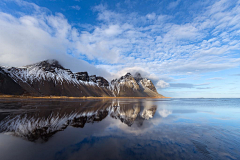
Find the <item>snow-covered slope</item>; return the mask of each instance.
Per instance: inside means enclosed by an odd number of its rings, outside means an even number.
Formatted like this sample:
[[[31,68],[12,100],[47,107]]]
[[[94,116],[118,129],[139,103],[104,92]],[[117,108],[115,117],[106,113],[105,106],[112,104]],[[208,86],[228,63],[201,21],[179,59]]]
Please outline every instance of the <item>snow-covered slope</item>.
[[[56,84],[65,82],[71,84],[77,85],[81,84],[90,85],[96,85],[96,83],[89,81],[91,82],[85,82],[81,80],[77,80],[75,77],[75,74],[74,74],[68,69],[63,68],[56,60],[48,60],[39,63],[22,67],[17,68],[11,67],[13,68],[5,68],[5,72],[9,73],[10,77],[11,77],[16,81],[21,81],[30,84],[30,85],[37,81],[41,83],[44,83],[44,81],[52,81]]]

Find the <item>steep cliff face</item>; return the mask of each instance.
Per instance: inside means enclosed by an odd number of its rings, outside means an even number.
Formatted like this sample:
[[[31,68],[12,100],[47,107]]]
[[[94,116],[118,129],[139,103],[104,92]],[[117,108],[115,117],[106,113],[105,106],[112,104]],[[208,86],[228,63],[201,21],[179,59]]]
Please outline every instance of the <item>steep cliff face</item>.
[[[10,77],[8,75],[0,66],[0,94],[4,94],[19,95],[27,94],[26,90],[25,90]]]
[[[91,82],[96,83],[99,85],[97,86],[108,87],[109,85],[109,83],[105,78],[94,75],[89,76],[87,72],[78,72],[74,74],[73,77],[74,77],[78,80],[86,82]]]
[[[136,73],[136,74],[137,75],[133,76],[129,73],[125,74],[127,75],[120,77],[122,78],[112,80],[111,83],[111,88],[115,96],[120,97],[164,97],[158,93],[153,83],[149,80],[145,78],[142,78],[140,73]]]
[[[21,95],[25,94],[35,96],[64,96],[81,97],[85,96],[102,97],[164,97],[157,92],[157,91],[151,80],[146,79],[141,77],[140,72],[133,76],[129,73],[128,73],[120,78],[111,81],[111,85],[105,78],[99,76],[93,75],[88,76],[88,72],[80,72],[74,73],[70,70],[63,67],[58,61],[54,60],[47,60],[35,64],[29,65],[22,67],[0,67],[0,94],[4,94]]]
[[[143,95],[139,92],[140,88],[136,81],[132,76],[130,73],[125,74],[127,75],[120,77],[122,78],[116,79],[111,81],[111,84],[112,90],[115,96],[120,97],[132,97],[134,94],[137,97],[142,97]]]

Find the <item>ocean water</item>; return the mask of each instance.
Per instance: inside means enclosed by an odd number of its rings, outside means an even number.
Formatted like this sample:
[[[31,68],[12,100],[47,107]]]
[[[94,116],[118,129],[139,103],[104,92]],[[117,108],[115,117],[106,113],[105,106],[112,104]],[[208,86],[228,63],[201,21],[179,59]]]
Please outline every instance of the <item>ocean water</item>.
[[[22,100],[16,99],[8,100],[0,99],[0,160],[41,160],[54,159],[58,160],[93,159],[205,159],[240,159],[240,99],[120,99],[86,100]]]

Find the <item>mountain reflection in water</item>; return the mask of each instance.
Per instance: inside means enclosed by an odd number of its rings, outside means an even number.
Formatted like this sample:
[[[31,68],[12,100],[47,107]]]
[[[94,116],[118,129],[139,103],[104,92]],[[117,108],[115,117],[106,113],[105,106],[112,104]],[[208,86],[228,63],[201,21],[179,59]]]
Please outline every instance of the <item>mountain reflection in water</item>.
[[[52,106],[43,107],[50,102],[41,102],[41,104],[36,103],[30,104],[23,104],[22,108],[27,109],[19,113],[11,114],[4,118],[0,123],[0,133],[8,132],[7,133],[15,136],[22,137],[30,141],[35,141],[39,139],[46,141],[56,133],[65,129],[69,126],[80,128],[84,128],[86,123],[93,123],[101,121],[109,115],[115,119],[119,119],[123,123],[131,127],[136,120],[137,125],[141,128],[143,121],[153,117],[158,106],[147,103],[144,103],[140,101],[136,102],[130,102],[121,104],[118,100],[106,100],[104,101],[92,101],[72,102],[70,106],[65,106],[66,103],[62,102],[51,102]],[[34,104],[34,106],[29,106]]]
[[[240,99],[100,99],[96,100],[92,99],[43,100],[35,99],[0,99],[0,154],[1,160],[43,160],[61,160],[108,159],[178,159],[240,159],[240,155],[239,151],[240,145]]]

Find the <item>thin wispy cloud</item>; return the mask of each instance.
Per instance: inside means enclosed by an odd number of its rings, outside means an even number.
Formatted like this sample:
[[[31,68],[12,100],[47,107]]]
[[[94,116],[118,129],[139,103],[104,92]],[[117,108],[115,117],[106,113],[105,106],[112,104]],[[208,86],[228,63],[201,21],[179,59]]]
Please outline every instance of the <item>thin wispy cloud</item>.
[[[168,87],[175,88],[191,88],[204,89],[208,89],[211,87],[198,87],[201,86],[205,86],[211,84],[209,83],[196,84],[186,83],[170,83]]]
[[[219,77],[215,77],[211,78],[206,79],[208,80],[223,80],[225,78]]]
[[[177,7],[181,1],[182,0],[177,0],[172,2],[168,5],[168,9],[173,9]]]
[[[71,8],[79,11],[81,8],[81,7],[77,5],[75,6],[71,6]]]

